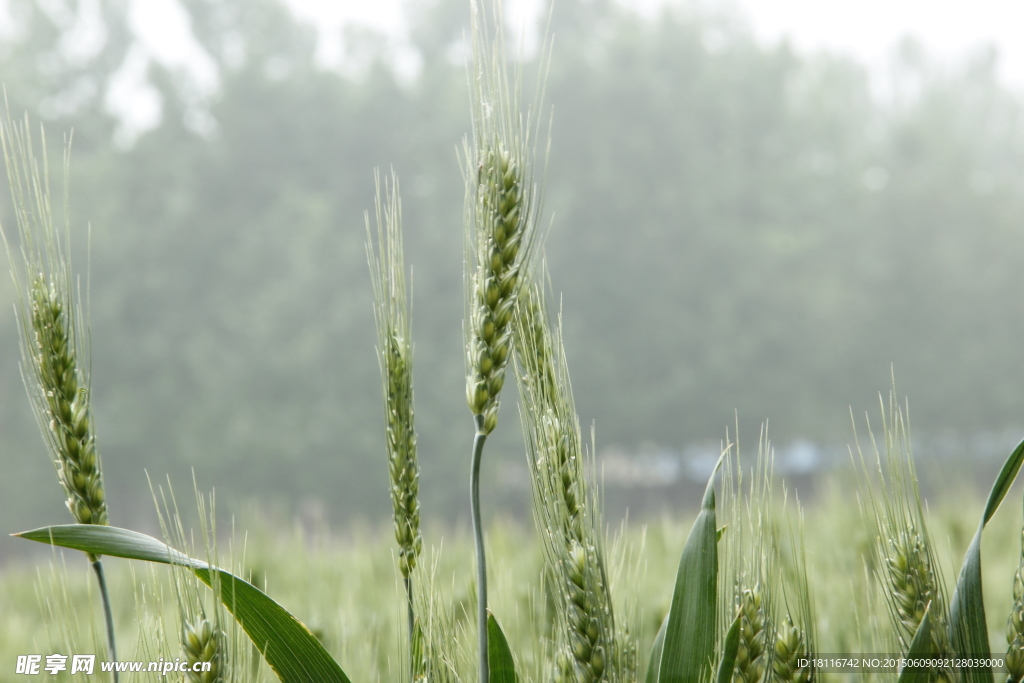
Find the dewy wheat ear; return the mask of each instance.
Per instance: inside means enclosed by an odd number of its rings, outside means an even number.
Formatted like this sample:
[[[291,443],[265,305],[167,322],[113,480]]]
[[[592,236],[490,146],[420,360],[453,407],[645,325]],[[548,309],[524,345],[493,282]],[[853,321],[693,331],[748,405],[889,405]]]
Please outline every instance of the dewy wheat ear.
[[[25,386],[66,497],[66,505],[78,524],[109,524],[100,464],[92,421],[88,354],[84,347],[83,313],[76,292],[71,265],[69,224],[60,232],[55,225],[51,206],[45,137],[41,134],[42,169],[36,157],[28,118],[19,125],[8,118],[0,127],[0,136],[18,229],[21,259],[17,259],[5,233],[1,229],[19,301],[18,314]],[[105,614],[110,660],[117,659],[111,609],[100,555],[88,554],[98,581]],[[65,192],[67,184],[67,151],[65,155]],[[67,198],[65,193],[65,221],[67,217]]]
[[[481,458],[486,437],[495,429],[498,419],[499,397],[512,351],[512,320],[535,241],[537,215],[540,204],[534,182],[536,114],[521,112],[522,73],[518,68],[511,76],[506,61],[500,2],[494,2],[491,22],[482,14],[474,1],[471,5],[472,21],[473,59],[470,71],[473,125],[473,141],[465,144],[463,165],[466,187],[465,212],[466,242],[466,311],[464,325],[467,373],[467,400],[476,426],[471,459],[471,505],[477,560],[477,597],[480,682],[489,683],[487,628],[487,578],[479,495]]]

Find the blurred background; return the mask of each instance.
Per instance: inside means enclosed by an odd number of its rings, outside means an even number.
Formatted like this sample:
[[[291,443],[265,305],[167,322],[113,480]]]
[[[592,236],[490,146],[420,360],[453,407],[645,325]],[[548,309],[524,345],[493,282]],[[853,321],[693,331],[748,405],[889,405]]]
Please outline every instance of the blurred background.
[[[546,246],[553,287],[561,302],[574,392],[585,432],[594,424],[596,462],[605,482],[609,518],[693,508],[727,431],[739,422],[742,450],[752,452],[766,420],[781,473],[811,498],[816,476],[848,463],[852,412],[863,431],[865,411],[878,427],[879,393],[908,396],[919,469],[938,483],[989,483],[1001,460],[1024,433],[1024,281],[1024,59],[999,34],[1014,25],[1009,15],[986,26],[929,22],[935,16],[893,11],[897,23],[870,27],[870,16],[802,12],[789,0],[748,4],[556,0],[550,21],[554,44],[546,101],[553,113],[545,210],[554,223]],[[69,215],[79,273],[89,266],[94,410],[113,524],[155,530],[147,473],[158,483],[170,476],[179,492],[216,489],[222,512],[253,502],[272,515],[337,526],[388,523],[390,509],[364,220],[374,196],[374,168],[396,170],[402,182],[407,260],[414,272],[415,382],[423,515],[441,523],[465,523],[472,420],[465,405],[462,350],[462,181],[455,152],[469,128],[466,60],[467,0],[407,0],[361,15],[356,4],[273,0],[7,0],[0,5],[0,71],[11,115],[44,122],[58,196],[61,142],[73,130]],[[0,279],[0,560],[24,550],[5,533],[69,520],[21,381],[13,286],[6,275]],[[483,468],[490,514],[528,515],[529,488],[513,386]],[[541,6],[517,5],[529,75],[535,73]],[[14,225],[5,185],[0,217],[10,237]]]

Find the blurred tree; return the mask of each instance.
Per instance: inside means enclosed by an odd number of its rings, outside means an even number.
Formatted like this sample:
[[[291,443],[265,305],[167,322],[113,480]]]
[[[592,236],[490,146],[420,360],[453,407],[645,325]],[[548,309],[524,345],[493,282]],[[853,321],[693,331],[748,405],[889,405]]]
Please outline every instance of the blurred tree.
[[[1016,271],[1024,253],[1020,232],[1024,147],[1020,98],[997,80],[993,52],[941,69],[909,41],[899,48],[886,92],[860,65],[835,55],[798,55],[789,45],[758,42],[741,17],[686,3],[645,19],[609,0],[565,0],[550,15],[555,47],[546,99],[555,108],[546,205],[556,219],[547,247],[555,289],[564,294],[567,345],[582,419],[597,419],[598,443],[634,447],[646,440],[675,447],[719,437],[735,411],[750,429],[770,417],[775,438],[849,439],[847,405],[870,409],[894,361],[900,390],[912,396],[916,434],[1020,428],[1024,367],[1016,357],[1024,319]],[[150,63],[147,79],[162,101],[160,122],[127,146],[114,143],[120,121],[108,109],[108,94],[134,44],[123,2],[9,2],[16,29],[0,37],[0,59],[13,113],[28,109],[46,122],[52,139],[75,126],[71,213],[75,230],[91,220],[95,401],[115,523],[120,509],[149,510],[143,468],[183,478],[195,466],[202,486],[291,506],[308,495],[325,501],[335,517],[384,516],[388,510],[371,302],[364,250],[363,212],[373,201],[373,168],[393,166],[402,180],[408,257],[414,269],[414,324],[424,514],[461,514],[466,467],[462,350],[462,184],[455,152],[469,126],[464,62],[468,6],[463,0],[411,1],[410,61],[397,64],[392,43],[380,36],[347,34],[349,63],[339,70],[317,63],[315,32],[294,18],[279,0],[182,0],[194,34],[214,69],[216,89],[205,93],[190,74]],[[5,459],[41,449],[17,378],[14,325],[10,304],[0,309],[0,440]],[[4,518],[40,522],[52,504],[22,485],[0,484]],[[495,435],[495,457],[522,458],[514,419]],[[508,497],[507,488],[494,481],[492,495]]]

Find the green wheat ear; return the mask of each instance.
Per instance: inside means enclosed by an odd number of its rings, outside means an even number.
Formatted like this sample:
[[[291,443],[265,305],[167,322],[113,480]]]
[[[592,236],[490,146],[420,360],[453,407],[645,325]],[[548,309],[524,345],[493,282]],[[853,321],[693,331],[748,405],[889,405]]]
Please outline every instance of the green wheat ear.
[[[552,680],[589,682],[629,680],[635,673],[635,661],[629,656],[633,649],[627,631],[617,631],[600,532],[602,525],[600,509],[584,469],[585,454],[559,330],[550,327],[542,290],[534,285],[523,289],[515,328],[516,370],[522,404],[522,417],[533,488],[534,519],[544,545],[546,580],[555,593],[556,623]]]
[[[517,299],[534,250],[540,201],[535,175],[538,130],[536,110],[543,96],[539,90],[533,108],[524,115],[521,102],[522,75],[518,69],[511,75],[505,62],[505,46],[500,26],[500,3],[495,3],[493,25],[472,2],[474,60],[470,71],[473,124],[472,142],[466,141],[462,160],[465,180],[466,308],[465,339],[467,374],[467,402],[482,434],[490,434],[497,425],[499,400],[512,350],[511,327]]]
[[[0,128],[0,135],[17,223],[21,258],[16,258],[5,234],[4,239],[19,300],[19,317],[25,384],[66,497],[66,505],[76,522],[83,524],[108,524],[107,509],[91,414],[88,362],[80,363],[88,354],[83,347],[82,313],[74,291],[68,226],[61,232],[56,227],[51,207],[45,141],[42,148],[43,168],[39,165],[31,139],[30,127],[27,118],[21,125],[6,120]]]
[[[1022,551],[1019,565],[1014,576],[1013,587],[1013,596],[1014,600],[1006,627],[1006,635],[1008,646],[1006,658],[1007,678],[1006,683],[1020,683],[1024,678],[1024,529],[1022,529],[1021,536]]]
[[[884,457],[873,436],[871,440],[875,455],[876,483],[872,484],[868,479],[864,455],[858,442],[857,449],[868,494],[866,516],[874,542],[877,577],[883,588],[892,626],[902,652],[907,652],[927,609],[932,627],[932,651],[937,657],[951,652],[948,634],[948,604],[938,562],[927,531],[904,411],[895,400],[894,393],[890,395],[888,410],[882,405],[884,444]],[[937,668],[929,673],[929,681],[950,679],[952,671]]]
[[[399,549],[399,566],[406,589],[408,632],[411,653],[416,635],[412,572],[422,551],[418,492],[419,478],[415,433],[412,370],[413,359],[408,294],[406,285],[400,196],[397,178],[393,173],[389,184],[386,180],[382,189],[379,175],[376,179],[376,249],[368,215],[366,219],[368,257],[374,293],[375,315],[385,408],[385,433],[395,534]]]
[[[0,139],[18,230],[20,257],[16,257],[4,230],[0,227],[18,298],[18,315],[23,377],[33,410],[66,498],[65,503],[77,524],[109,524],[99,455],[97,451],[90,399],[90,381],[82,311],[73,281],[66,191],[70,145],[66,146],[64,160],[65,196],[65,225],[59,231],[53,217],[45,135],[40,132],[42,169],[36,157],[28,116],[19,125],[8,117],[0,125]],[[117,659],[113,620],[102,562],[98,555],[87,553],[101,590],[110,660]]]
[[[466,189],[464,208],[465,242],[465,298],[464,339],[467,403],[474,418],[475,430],[471,460],[470,502],[477,562],[477,617],[480,683],[490,683],[487,632],[487,570],[480,507],[480,473],[485,438],[497,427],[500,394],[512,351],[512,323],[534,249],[540,203],[534,177],[537,130],[536,107],[540,105],[544,77],[538,79],[539,88],[533,110],[523,113],[521,105],[522,78],[520,61],[513,76],[509,72],[502,29],[501,2],[494,0],[490,19],[481,12],[475,0],[471,0],[472,42],[473,61],[469,72],[473,126],[472,142],[465,142],[462,163]]]
[[[762,428],[756,464],[752,471],[748,489],[744,490],[743,471],[738,443],[730,443],[727,447],[729,454],[723,466],[722,508],[726,529],[723,552],[723,570],[719,578],[719,591],[729,600],[723,600],[721,622],[728,625],[738,614],[740,621],[739,639],[732,679],[738,683],[765,683],[772,669],[775,646],[774,610],[779,586],[778,566],[774,553],[777,537],[773,516],[771,488],[773,472],[771,447]]]

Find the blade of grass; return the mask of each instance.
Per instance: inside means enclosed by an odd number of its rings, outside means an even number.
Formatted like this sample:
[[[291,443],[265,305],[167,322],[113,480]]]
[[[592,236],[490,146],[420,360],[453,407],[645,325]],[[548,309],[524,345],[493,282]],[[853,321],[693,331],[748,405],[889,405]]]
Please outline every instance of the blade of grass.
[[[980,547],[982,533],[1012,485],[1024,461],[1024,441],[1022,441],[1007,458],[991,490],[982,519],[967,551],[957,582],[950,609],[950,639],[959,657],[988,657],[990,649],[983,600]],[[970,667],[962,671],[964,683],[992,683],[992,669],[983,667]]]
[[[679,565],[673,597],[668,619],[658,677],[659,683],[705,683],[712,665],[716,625],[718,560],[714,480],[725,454],[723,454],[711,475],[703,498],[700,512],[692,528],[683,550]]]
[[[487,627],[490,683],[519,683],[512,654],[504,634],[494,615],[488,612]]]
[[[220,600],[235,617],[282,682],[289,683],[350,683],[344,672],[308,628],[268,596],[251,584],[226,571],[189,557],[158,540],[142,533],[111,526],[77,525],[52,526],[14,534],[22,538],[97,554],[183,566],[194,572],[197,577],[209,586],[218,585]]]

